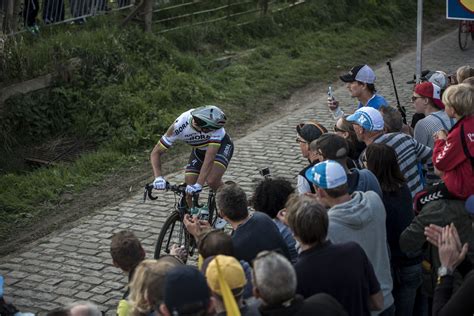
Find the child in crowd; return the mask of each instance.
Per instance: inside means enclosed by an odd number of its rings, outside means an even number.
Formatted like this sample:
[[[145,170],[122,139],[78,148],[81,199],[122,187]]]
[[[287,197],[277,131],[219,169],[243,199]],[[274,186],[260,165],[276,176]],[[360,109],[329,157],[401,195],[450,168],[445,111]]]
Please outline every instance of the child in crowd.
[[[448,133],[446,130],[440,130],[434,135],[435,141],[433,153],[433,163],[436,169],[443,181],[428,191],[421,191],[415,198],[415,210],[420,211],[422,207],[431,201],[439,199],[458,199],[465,200],[474,193],[474,106],[474,87],[468,84],[459,84],[448,88],[443,95],[443,102],[446,107],[445,111],[448,116],[457,120],[457,122]]]

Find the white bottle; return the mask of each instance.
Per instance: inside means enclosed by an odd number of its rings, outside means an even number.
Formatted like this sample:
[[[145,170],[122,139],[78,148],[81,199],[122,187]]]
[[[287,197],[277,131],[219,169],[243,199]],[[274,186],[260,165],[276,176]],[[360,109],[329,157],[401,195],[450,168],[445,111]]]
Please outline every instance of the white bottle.
[[[331,110],[333,115],[333,117],[336,121],[344,115],[344,113],[338,105],[337,108],[333,110]],[[328,101],[330,102],[335,100],[334,96],[333,95],[332,87],[330,85],[328,88],[328,93],[327,91],[328,97]]]

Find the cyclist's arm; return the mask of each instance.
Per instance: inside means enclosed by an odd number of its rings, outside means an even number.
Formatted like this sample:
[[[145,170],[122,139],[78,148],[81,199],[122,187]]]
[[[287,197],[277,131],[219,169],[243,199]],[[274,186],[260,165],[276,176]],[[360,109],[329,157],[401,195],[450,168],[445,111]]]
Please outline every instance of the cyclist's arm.
[[[202,186],[205,184],[207,177],[209,174],[212,168],[214,160],[220,147],[220,144],[209,144],[206,152],[204,160],[197,182],[198,183]]]
[[[155,177],[162,176],[161,171],[161,156],[166,152],[170,145],[165,145],[161,138],[160,140],[155,146],[151,153],[150,157],[150,161],[152,166],[153,172]],[[174,128],[174,124],[172,124],[169,128],[165,135],[167,137],[171,137],[173,133]]]

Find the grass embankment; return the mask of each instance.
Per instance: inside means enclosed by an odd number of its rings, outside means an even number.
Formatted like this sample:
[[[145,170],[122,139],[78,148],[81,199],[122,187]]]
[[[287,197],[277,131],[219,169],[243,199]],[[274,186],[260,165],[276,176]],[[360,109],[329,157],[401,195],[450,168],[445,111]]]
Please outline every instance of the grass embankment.
[[[288,97],[294,89],[313,81],[330,82],[336,80],[338,74],[359,63],[374,64],[388,57],[392,57],[415,38],[416,2],[409,0],[322,0],[310,2],[274,16],[263,18],[241,28],[223,23],[168,33],[164,36],[144,33],[137,28],[120,29],[103,20],[98,20],[80,29],[53,29],[43,32],[40,38],[26,38],[10,42],[1,65],[0,81],[13,82],[47,73],[68,59],[78,57],[82,62],[80,70],[72,74],[69,83],[59,82],[54,88],[12,98],[5,104],[0,125],[0,137],[5,145],[0,163],[4,166],[0,181],[0,241],[10,239],[21,229],[32,226],[54,210],[57,203],[65,192],[75,193],[98,183],[114,170],[123,170],[147,160],[148,151],[177,115],[186,109],[204,104],[219,104],[228,113],[230,133],[253,123],[257,117],[272,110],[273,101]],[[96,153],[86,155],[73,163],[28,172],[13,170],[15,148],[37,144],[60,135],[91,140],[99,145]],[[444,1],[425,1],[425,19],[438,21],[444,9]],[[439,22],[429,27],[433,34],[447,27]],[[215,58],[233,54],[228,65],[217,62]]]

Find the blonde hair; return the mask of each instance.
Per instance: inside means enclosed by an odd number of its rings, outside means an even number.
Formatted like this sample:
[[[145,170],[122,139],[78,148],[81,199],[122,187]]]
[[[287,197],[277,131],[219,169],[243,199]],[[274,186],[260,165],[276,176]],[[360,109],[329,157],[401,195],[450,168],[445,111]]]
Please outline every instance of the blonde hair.
[[[465,79],[464,79],[462,83],[468,84],[472,86],[474,86],[474,76],[470,77],[469,77]]]
[[[171,256],[168,256],[155,260],[148,259],[143,261],[137,266],[132,279],[129,285],[130,289],[129,301],[131,305],[132,309],[131,315],[135,316],[142,315],[148,315],[150,311],[154,310],[160,305],[163,300],[163,289],[166,273],[173,268],[181,264],[179,260]]]
[[[465,65],[458,68],[456,72],[456,78],[458,82],[458,83],[462,83],[464,80],[465,79],[474,76],[474,68],[470,67],[469,65]]]
[[[474,87],[465,83],[455,85],[448,87],[444,93],[443,92],[442,100],[445,106],[453,108],[457,115],[461,116],[465,116],[474,114]]]

